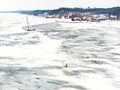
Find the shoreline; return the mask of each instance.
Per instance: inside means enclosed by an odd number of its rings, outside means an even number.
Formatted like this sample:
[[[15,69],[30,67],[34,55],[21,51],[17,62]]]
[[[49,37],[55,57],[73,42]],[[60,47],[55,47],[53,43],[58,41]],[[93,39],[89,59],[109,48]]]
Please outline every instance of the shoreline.
[[[70,19],[49,19],[49,20],[47,19],[46,20],[48,20],[48,21],[51,20],[51,22],[43,23],[40,22],[40,24],[37,23],[36,24],[33,24],[28,26],[23,26],[22,29],[26,30],[26,31],[34,31],[39,29],[46,29],[47,28],[47,29],[50,28],[48,26],[52,27],[53,26],[53,27],[57,25],[67,24],[67,25],[70,24],[70,25],[72,24],[72,25],[78,25],[78,24],[82,24],[83,27],[85,26],[83,24],[91,24],[89,25],[88,28],[90,25],[93,25],[93,24],[103,24],[104,25],[104,22],[105,24],[110,25],[112,22],[120,22],[120,21],[118,21],[116,20],[116,21],[113,21],[113,20],[105,20],[105,21],[100,21],[100,22],[90,22],[90,21],[70,21]],[[29,30],[28,29],[29,28]],[[45,19],[45,18],[44,19]],[[69,26],[70,27],[70,26]]]

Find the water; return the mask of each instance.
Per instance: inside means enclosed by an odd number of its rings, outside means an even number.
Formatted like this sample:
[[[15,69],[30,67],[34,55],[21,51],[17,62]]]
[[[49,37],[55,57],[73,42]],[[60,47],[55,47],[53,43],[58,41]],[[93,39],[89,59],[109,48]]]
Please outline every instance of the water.
[[[119,90],[120,88],[120,25],[120,21],[109,21],[97,22],[67,23],[53,23],[56,21],[53,19],[51,20],[37,17],[29,16],[29,20],[30,24],[38,24],[52,22],[51,24],[45,24],[40,26],[36,28],[36,31],[26,31],[21,28],[26,25],[26,16],[18,14],[0,14],[0,90]],[[67,63],[67,67],[65,67],[66,65]]]

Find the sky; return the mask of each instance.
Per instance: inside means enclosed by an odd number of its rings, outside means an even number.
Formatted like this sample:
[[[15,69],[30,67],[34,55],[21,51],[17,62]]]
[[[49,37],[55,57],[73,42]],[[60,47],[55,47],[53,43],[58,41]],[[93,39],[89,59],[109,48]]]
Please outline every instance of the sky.
[[[106,8],[111,7],[120,6],[120,0],[0,0],[0,11],[4,11],[17,10],[30,10],[41,9],[39,10],[48,9],[56,9],[62,7],[73,7],[71,8],[78,7],[86,8],[88,7],[95,8],[93,7],[100,8]]]

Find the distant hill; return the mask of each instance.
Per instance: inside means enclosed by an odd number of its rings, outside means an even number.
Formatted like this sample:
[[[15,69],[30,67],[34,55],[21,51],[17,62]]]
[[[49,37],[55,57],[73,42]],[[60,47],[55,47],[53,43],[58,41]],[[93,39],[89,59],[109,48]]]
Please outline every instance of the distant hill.
[[[49,15],[54,15],[67,14],[71,12],[74,13],[86,13],[84,12],[88,13],[87,12],[94,14],[104,14],[115,15],[119,16],[118,15],[120,16],[120,7],[106,8],[89,8],[85,9],[81,8],[63,8],[65,7],[57,9],[51,10],[25,10],[11,11],[5,11],[4,13],[16,13],[27,14],[31,14],[35,15],[47,13]],[[4,12],[0,12],[2,13]]]
[[[79,12],[83,13],[86,12],[90,12],[96,14],[107,14],[116,15],[120,15],[120,7],[115,7],[111,8],[89,8],[85,9],[81,8],[62,8],[51,10],[36,10],[26,11],[22,11],[19,13],[28,14],[32,14],[36,15],[39,14],[48,13],[49,15],[58,14],[63,14],[71,12]]]
[[[111,8],[89,8],[85,9],[81,8],[61,8],[53,10],[51,10],[47,13],[51,15],[54,14],[63,14],[71,12],[77,13],[78,12],[85,13],[86,12],[90,12],[94,14],[105,14],[116,15],[120,15],[120,7],[115,7]]]

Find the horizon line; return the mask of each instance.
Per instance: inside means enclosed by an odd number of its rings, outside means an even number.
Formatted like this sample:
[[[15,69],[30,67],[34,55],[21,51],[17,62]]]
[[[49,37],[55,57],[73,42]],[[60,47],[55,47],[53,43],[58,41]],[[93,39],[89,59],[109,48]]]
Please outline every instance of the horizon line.
[[[120,7],[120,6],[116,6],[112,7],[106,7],[108,8],[104,7],[99,8],[101,7],[96,8],[98,7],[89,7],[85,8],[81,7],[62,7],[51,9],[24,9],[12,10],[3,10],[1,11],[0,9],[0,13],[3,12],[11,12],[24,11],[29,11],[42,10],[54,10],[62,8],[69,8],[73,9],[76,8],[89,9],[106,9],[113,8]]]

